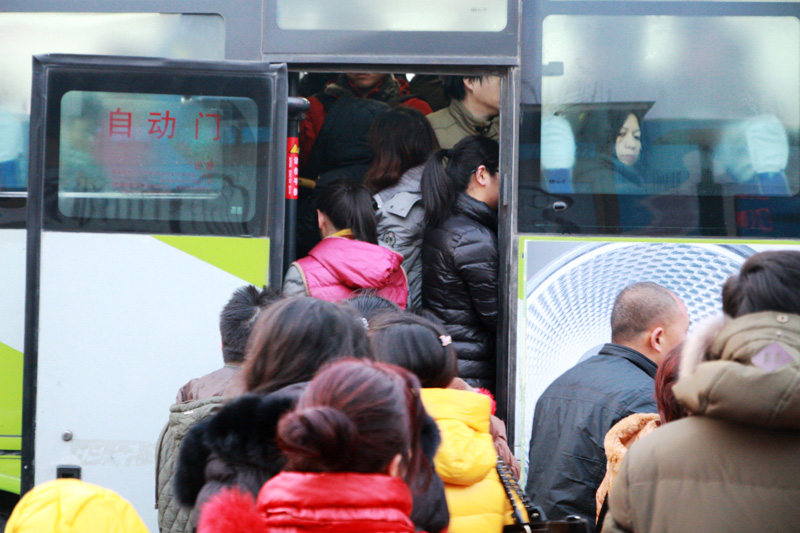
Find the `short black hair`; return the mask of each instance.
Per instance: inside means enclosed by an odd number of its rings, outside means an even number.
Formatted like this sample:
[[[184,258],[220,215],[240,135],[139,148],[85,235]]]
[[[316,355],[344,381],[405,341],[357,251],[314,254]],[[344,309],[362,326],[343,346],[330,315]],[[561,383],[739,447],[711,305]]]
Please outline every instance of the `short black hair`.
[[[463,101],[466,96],[466,90],[464,84],[464,80],[476,81],[483,80],[485,76],[443,76],[443,86],[445,95],[452,99]]]
[[[669,321],[680,305],[677,296],[667,288],[652,282],[641,282],[627,286],[618,294],[613,307],[611,317],[612,343],[623,344],[634,339],[639,335],[650,330],[658,320]]]
[[[747,314],[765,311],[776,311],[800,315],[800,252],[786,250],[761,252],[753,255],[744,262],[739,273],[728,279],[723,286],[722,294],[723,312],[734,318]]]
[[[244,359],[245,348],[254,322],[261,311],[273,303],[280,299],[280,292],[274,289],[265,288],[261,290],[251,284],[239,288],[235,291],[228,302],[224,307],[220,315],[220,330],[222,341],[223,360],[227,364],[234,363],[241,363]]]
[[[359,316],[367,321],[366,326],[377,316],[385,312],[398,312],[401,310],[399,306],[393,302],[387,299],[377,295],[375,289],[367,289],[359,291],[342,303],[354,309]]]

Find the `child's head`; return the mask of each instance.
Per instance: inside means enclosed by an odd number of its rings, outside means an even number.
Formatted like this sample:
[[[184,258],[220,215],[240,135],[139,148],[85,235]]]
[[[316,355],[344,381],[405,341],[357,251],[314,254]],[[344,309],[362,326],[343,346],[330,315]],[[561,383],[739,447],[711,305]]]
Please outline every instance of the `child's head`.
[[[257,318],[246,349],[245,385],[248,391],[264,394],[278,390],[286,386],[311,380],[317,370],[326,363],[340,358],[349,357],[367,358],[371,357],[363,323],[351,308],[313,298],[302,297],[288,299],[274,304]]]
[[[403,367],[416,375],[424,388],[446,388],[457,375],[457,359],[449,336],[442,325],[426,318],[408,313],[384,313],[369,323],[369,339],[373,354],[376,360],[394,364]]]
[[[336,232],[347,229],[351,230],[356,239],[377,245],[377,231],[373,207],[372,197],[368,189],[354,180],[342,178],[333,181],[329,184],[324,186],[317,201],[318,224],[323,237],[327,237]]]
[[[305,472],[344,472],[389,474],[405,478],[410,485],[415,484],[425,460],[419,440],[425,414],[419,395],[419,382],[413,375],[403,369],[386,364],[360,360],[347,359],[333,363],[319,372],[304,391],[295,410],[283,417],[278,426],[278,442],[287,459],[287,470]]]

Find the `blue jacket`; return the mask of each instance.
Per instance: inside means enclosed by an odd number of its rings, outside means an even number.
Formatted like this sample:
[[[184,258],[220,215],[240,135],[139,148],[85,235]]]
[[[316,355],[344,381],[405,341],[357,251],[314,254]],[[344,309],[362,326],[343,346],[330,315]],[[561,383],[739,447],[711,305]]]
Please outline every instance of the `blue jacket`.
[[[610,343],[603,346],[598,354],[578,364],[557,378],[545,391],[536,403],[529,455],[529,465],[526,492],[536,504],[542,507],[549,519],[562,519],[569,515],[578,515],[594,525],[596,510],[595,494],[605,474],[606,460],[603,444],[606,433],[620,420],[634,413],[658,412],[654,397],[654,379],[658,365],[633,349]]]

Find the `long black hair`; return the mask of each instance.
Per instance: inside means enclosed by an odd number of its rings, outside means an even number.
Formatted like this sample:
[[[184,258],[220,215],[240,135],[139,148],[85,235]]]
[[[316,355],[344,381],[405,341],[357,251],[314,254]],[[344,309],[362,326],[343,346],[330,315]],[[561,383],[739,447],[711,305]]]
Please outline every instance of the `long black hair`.
[[[361,241],[377,244],[377,232],[371,194],[366,187],[351,179],[341,178],[334,181],[324,187],[317,202],[317,209],[327,216],[335,227],[340,230],[351,229],[355,238]]]
[[[365,185],[375,193],[379,192],[396,184],[405,172],[424,163],[432,152],[440,148],[434,130],[425,116],[418,110],[404,106],[399,106],[378,116],[372,124],[368,134],[369,143],[375,154],[372,164],[365,174]]]
[[[421,182],[421,189],[426,223],[434,227],[455,214],[455,206],[459,193],[465,192],[472,176],[482,164],[490,174],[495,175],[499,168],[499,146],[497,142],[489,138],[478,136],[471,136],[461,140],[450,150],[439,150],[433,154],[425,164]],[[443,162],[447,158],[446,166]]]
[[[800,252],[784,250],[757,253],[746,260],[737,275],[730,277],[723,286],[722,293],[723,312],[734,318],[747,314],[765,311],[775,311],[793,314],[800,314]]]

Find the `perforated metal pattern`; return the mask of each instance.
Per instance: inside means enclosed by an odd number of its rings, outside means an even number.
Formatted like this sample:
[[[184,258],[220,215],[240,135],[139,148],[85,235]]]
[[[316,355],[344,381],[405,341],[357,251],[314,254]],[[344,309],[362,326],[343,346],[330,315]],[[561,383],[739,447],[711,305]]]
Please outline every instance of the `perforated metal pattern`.
[[[740,268],[741,263],[754,251],[745,246],[681,243],[594,243],[581,246],[555,261],[534,277],[526,281],[526,334],[524,358],[518,360],[520,376],[520,396],[525,400],[517,419],[523,430],[522,446],[524,459],[527,463],[535,402],[551,382],[587,354],[593,354],[596,348],[610,340],[610,313],[616,295],[628,284],[644,281],[652,281],[673,290],[686,303],[692,323],[719,310],[721,306],[720,291],[722,283]],[[531,241],[527,246],[543,246]]]

